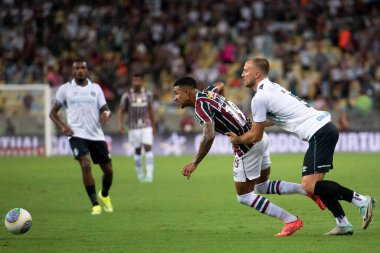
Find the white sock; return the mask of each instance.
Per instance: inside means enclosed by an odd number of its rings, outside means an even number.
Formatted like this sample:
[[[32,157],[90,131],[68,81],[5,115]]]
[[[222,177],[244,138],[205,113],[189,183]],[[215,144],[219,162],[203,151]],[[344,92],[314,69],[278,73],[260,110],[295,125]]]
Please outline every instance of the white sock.
[[[292,222],[297,220],[297,217],[287,212],[281,208],[275,205],[265,198],[259,195],[252,192],[242,195],[237,195],[237,200],[238,198],[239,203],[249,206],[256,209],[256,210],[269,216],[275,217],[286,223]]]
[[[154,156],[153,151],[149,151],[145,153],[146,162],[146,166],[147,176],[149,178],[153,178],[154,162]]]
[[[144,174],[142,168],[141,155],[134,154],[136,155],[134,155],[135,167],[136,171],[139,178],[143,178],[144,176]]]
[[[300,184],[278,180],[266,180],[268,181],[262,183],[255,186],[255,191],[262,194],[300,194],[305,195],[307,194],[302,188]]]
[[[345,227],[349,225],[350,224],[346,216],[341,216],[343,217],[335,217],[336,222],[337,226],[341,227]]]
[[[355,206],[360,207],[364,205],[367,200],[367,197],[362,195],[355,192],[354,191],[353,197],[351,203],[353,203]]]

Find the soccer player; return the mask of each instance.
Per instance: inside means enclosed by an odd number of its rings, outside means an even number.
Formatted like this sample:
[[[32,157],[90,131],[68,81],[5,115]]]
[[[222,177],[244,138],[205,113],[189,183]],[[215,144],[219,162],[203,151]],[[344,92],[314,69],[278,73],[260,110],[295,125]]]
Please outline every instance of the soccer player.
[[[87,63],[83,60],[74,60],[72,67],[72,71],[74,79],[60,86],[57,93],[49,115],[52,120],[69,139],[70,145],[75,158],[79,162],[82,172],[83,182],[88,195],[93,205],[91,214],[96,215],[101,214],[102,210],[99,204],[95,188],[95,182],[92,174],[90,157],[95,164],[99,164],[103,172],[102,185],[102,190],[97,194],[102,203],[105,212],[113,212],[113,208],[109,195],[109,191],[112,183],[113,173],[111,158],[101,125],[105,124],[110,118],[111,112],[107,104],[102,90],[98,84],[92,82],[88,77],[89,73]],[[58,115],[58,112],[63,106],[66,111],[67,123],[63,122]]]
[[[310,194],[314,194],[319,195],[321,199],[334,216],[336,221],[337,226],[324,235],[353,235],[353,228],[347,218],[339,200],[344,200],[355,205],[359,208],[359,212],[363,219],[362,228],[366,230],[372,219],[372,212],[376,202],[374,198],[370,196],[364,196],[345,187],[333,181],[324,180],[325,173],[329,172],[333,167],[333,154],[339,137],[339,133],[335,125],[331,122],[331,118],[328,112],[316,110],[304,101],[300,99],[278,84],[272,82],[268,79],[269,67],[268,61],[264,58],[251,58],[245,62],[242,77],[245,87],[251,88],[256,92],[252,100],[251,107],[254,121],[251,130],[244,134],[239,136],[234,132],[225,133],[230,137],[232,144],[245,144],[260,141],[264,135],[264,128],[271,125],[275,124],[294,135],[301,140],[309,142],[309,147],[304,157],[302,172],[302,188]]]
[[[268,147],[268,138],[265,133],[263,139],[257,142],[252,142],[241,145],[234,145],[233,148],[235,155],[233,172],[238,202],[251,207],[262,213],[279,219],[285,223],[283,230],[275,235],[277,237],[290,235],[302,228],[303,224],[301,219],[285,211],[257,193],[269,194],[267,193],[288,194],[297,193],[306,195],[299,184],[281,181],[269,181],[268,179],[270,172],[270,159]],[[217,83],[202,91],[196,89],[197,83],[192,77],[183,77],[175,82],[173,91],[174,95],[174,100],[181,108],[190,107],[194,108],[196,117],[203,128],[203,136],[198,150],[192,162],[185,166],[182,170],[182,174],[188,178],[196,169],[199,164],[209,151],[213,143],[216,131],[223,134],[230,131],[240,135],[251,129],[251,122],[239,109],[236,105],[231,102],[221,95],[223,91],[223,83]]]
[[[128,117],[128,124],[129,130],[128,135],[129,143],[134,147],[135,151],[134,157],[136,172],[137,170],[137,176],[140,182],[153,182],[154,160],[154,154],[152,149],[153,139],[153,134],[155,127],[154,113],[152,103],[152,96],[143,86],[143,77],[141,74],[135,73],[132,78],[132,88],[125,92],[122,96],[118,112],[118,120],[119,130],[121,134],[125,134],[125,113]],[[146,175],[145,177],[142,166],[142,147],[145,149]]]

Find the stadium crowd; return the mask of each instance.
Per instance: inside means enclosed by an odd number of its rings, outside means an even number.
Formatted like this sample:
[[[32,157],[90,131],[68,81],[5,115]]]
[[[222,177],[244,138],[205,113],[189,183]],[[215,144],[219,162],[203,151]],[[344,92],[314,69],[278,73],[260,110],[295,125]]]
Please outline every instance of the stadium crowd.
[[[223,1],[201,0],[157,0],[125,1],[77,0],[31,1],[3,0],[0,9],[0,53],[0,84],[47,83],[54,88],[71,78],[71,65],[73,58],[85,58],[90,66],[93,80],[101,85],[111,106],[115,108],[124,89],[130,86],[131,73],[138,72],[145,73],[145,81],[154,92],[156,110],[162,115],[172,112],[177,113],[171,104],[172,96],[170,92],[175,79],[190,73],[203,85],[210,84],[216,81],[224,81],[228,89],[226,95],[249,114],[249,103],[252,94],[241,89],[240,77],[242,64],[248,56],[261,55],[271,60],[271,79],[285,86],[300,97],[306,99],[318,109],[335,110],[356,110],[367,111],[380,108],[380,0],[292,0],[280,1],[258,0],[227,0]]]

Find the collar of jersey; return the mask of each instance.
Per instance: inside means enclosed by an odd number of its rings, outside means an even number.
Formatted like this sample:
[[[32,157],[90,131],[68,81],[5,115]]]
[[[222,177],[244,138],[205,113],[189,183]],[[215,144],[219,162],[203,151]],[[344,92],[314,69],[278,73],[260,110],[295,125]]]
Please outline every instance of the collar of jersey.
[[[268,82],[269,82],[269,78],[268,77],[264,79],[258,83],[257,87],[261,87],[259,86],[265,83]]]
[[[75,79],[71,79],[73,80],[69,83],[73,86],[80,86],[76,83]],[[83,87],[85,87],[93,84],[92,83],[90,80],[90,79],[87,78],[88,83],[89,84]]]

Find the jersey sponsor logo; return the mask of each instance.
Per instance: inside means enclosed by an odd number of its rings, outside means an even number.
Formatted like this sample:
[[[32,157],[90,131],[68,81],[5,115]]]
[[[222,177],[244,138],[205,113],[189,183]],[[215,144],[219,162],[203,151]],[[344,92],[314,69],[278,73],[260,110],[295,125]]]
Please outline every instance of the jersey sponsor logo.
[[[307,168],[307,166],[303,166],[302,171],[302,173],[306,172]]]
[[[326,112],[321,115],[315,118],[319,121],[322,121],[324,119],[328,116],[330,115],[328,114],[330,113]]]

